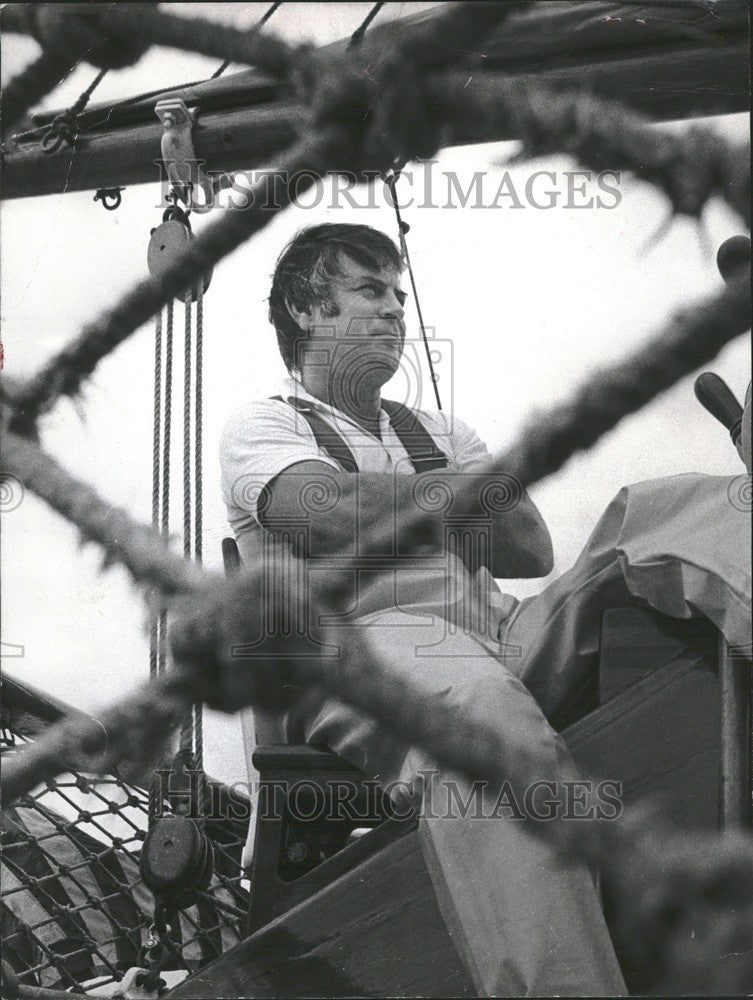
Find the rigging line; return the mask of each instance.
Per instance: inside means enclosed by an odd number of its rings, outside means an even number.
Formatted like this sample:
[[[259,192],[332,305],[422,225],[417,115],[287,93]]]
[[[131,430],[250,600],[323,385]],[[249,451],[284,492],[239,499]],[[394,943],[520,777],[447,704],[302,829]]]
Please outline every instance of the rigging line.
[[[203,460],[202,456],[203,438],[203,318],[204,275],[198,278],[196,289],[196,332],[195,357],[194,440],[194,554],[196,563],[201,565],[203,554]],[[197,769],[203,773],[203,704],[199,701],[193,704],[194,757]]]
[[[94,79],[69,108],[55,117],[41,139],[42,150],[48,154],[55,153],[64,143],[72,145],[78,133],[78,116],[85,108],[93,92],[109,70],[103,67]]]
[[[191,449],[192,369],[192,297],[190,289],[185,295],[184,302],[185,315],[184,332],[184,376],[183,421],[183,553],[186,558],[190,558],[192,549],[191,498]]]
[[[166,335],[164,369],[164,401],[163,420],[161,504],[160,519],[160,531],[166,543],[169,538],[170,473],[171,423],[173,359],[173,300],[169,299],[166,308]],[[159,612],[157,674],[164,673],[167,659],[167,611],[163,608]]]
[[[420,330],[426,353],[427,361],[438,410],[443,411],[438,387],[438,377],[435,372],[427,335],[416,282],[405,237],[410,228],[402,219],[396,194],[396,183],[402,171],[396,170],[391,173],[387,180],[397,221],[401,252],[405,260],[418,316]]]
[[[381,9],[384,5],[384,0],[380,0],[380,2],[376,2],[362,23],[353,33],[348,44],[348,48],[353,48],[360,44],[368,28]]]
[[[161,493],[164,503],[164,482],[160,448],[162,441],[163,407],[162,382],[164,366],[165,388],[165,407],[167,408],[171,386],[164,352],[162,314],[161,308],[155,315],[154,394],[152,477],[152,524],[157,531],[160,527],[160,503]],[[167,631],[166,615],[163,609],[154,609],[150,625],[149,672],[152,680],[163,671],[166,657]],[[150,831],[160,810],[160,791],[158,775],[153,770],[149,777],[147,788],[147,824]],[[168,313],[168,325],[167,338],[169,349],[167,353],[171,370],[172,363],[172,316]],[[167,428],[168,422],[166,412],[163,420]],[[169,442],[169,430],[165,431]]]
[[[160,475],[161,468],[160,457],[162,394],[161,390],[162,368],[162,310],[155,315],[154,389],[153,418],[152,492],[152,525],[157,529],[159,525]],[[155,676],[158,668],[159,614],[155,611],[152,615],[150,623],[150,643],[149,666],[150,677]]]
[[[196,367],[195,386],[195,416],[194,501],[195,506],[194,541],[194,551],[196,563],[201,564],[203,555],[203,475],[202,458],[203,436],[203,306],[204,282],[203,277],[198,279],[196,303],[196,344],[195,363]]]
[[[195,408],[198,404],[198,392],[200,385],[196,386],[196,396],[192,401],[192,370],[193,364],[192,309],[193,287],[184,294],[184,369],[183,420],[183,554],[189,560],[192,554],[192,500],[191,477],[191,426],[192,404]],[[198,738],[197,721],[200,709],[194,703],[181,724],[180,739],[180,750],[191,757],[190,766],[197,767],[197,748]],[[199,469],[194,456],[194,473]],[[200,277],[197,288],[204,283]],[[197,381],[201,381],[197,369]]]
[[[87,88],[81,94],[74,104],[69,108],[66,114],[76,116],[84,110],[88,103],[94,91],[109,71],[109,67],[104,67],[97,75]]]
[[[166,310],[167,314],[166,329],[164,417],[162,476],[162,490],[160,528],[163,537],[167,542],[169,535],[170,468],[171,423],[173,359],[173,299],[167,302]]]
[[[272,4],[252,30],[259,30],[271,17],[282,4],[283,0],[278,0]],[[233,61],[229,59],[224,61],[216,71],[212,75],[209,79],[215,79],[221,76],[231,63]]]

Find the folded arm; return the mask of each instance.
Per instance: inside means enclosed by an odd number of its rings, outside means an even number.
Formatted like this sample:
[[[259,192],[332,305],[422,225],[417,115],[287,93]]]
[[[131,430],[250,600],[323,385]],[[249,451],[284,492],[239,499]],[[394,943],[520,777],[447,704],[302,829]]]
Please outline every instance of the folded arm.
[[[495,511],[483,506],[480,499],[490,477],[437,471],[414,476],[373,473],[350,474],[337,471],[325,462],[307,461],[292,464],[271,481],[259,506],[259,520],[266,529],[278,533],[289,528],[291,522],[307,522],[309,555],[321,556],[337,552],[368,554],[388,554],[364,551],[363,538],[375,524],[382,523],[397,540],[397,551],[407,552],[416,541],[414,523],[420,517],[427,530],[421,534],[420,543],[439,554],[444,551],[447,536],[448,514],[459,497],[471,496],[473,502],[467,525],[477,524],[479,514],[490,527],[491,547],[488,555],[457,553],[465,559],[480,559],[495,577],[506,578],[539,577],[550,573],[553,562],[551,539],[540,513],[525,492],[507,509]],[[439,511],[428,511],[419,498],[443,495],[452,499]],[[452,518],[453,526],[458,527],[458,519]]]

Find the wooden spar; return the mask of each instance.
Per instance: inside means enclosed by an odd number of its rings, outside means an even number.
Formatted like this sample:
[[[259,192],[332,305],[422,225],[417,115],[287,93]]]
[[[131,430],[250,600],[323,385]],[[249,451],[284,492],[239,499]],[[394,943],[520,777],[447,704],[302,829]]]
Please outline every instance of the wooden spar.
[[[499,127],[491,134],[487,119],[473,110],[473,94],[481,88],[502,93],[511,79],[566,90],[586,86],[600,97],[618,99],[655,121],[742,111],[748,106],[747,43],[725,50],[723,59],[703,49],[649,55],[639,61],[628,59],[590,65],[587,74],[583,68],[563,68],[516,76],[485,72],[452,74],[459,87],[452,103],[463,106],[464,113],[453,126],[449,145],[516,139],[514,129]],[[4,199],[159,181],[161,176],[160,125],[156,118],[154,123],[79,136],[74,146],[47,156],[37,142],[21,145],[5,154],[2,190]],[[273,103],[202,115],[194,131],[195,153],[208,172],[250,170],[267,163],[293,141],[301,115],[300,107],[291,103]]]
[[[74,147],[62,148],[51,156],[44,154],[38,144],[21,146],[6,155],[3,170],[2,197],[9,198],[51,194],[143,183],[159,183],[164,174],[160,145],[162,126],[155,117],[154,124],[134,126],[130,128],[79,136]],[[228,171],[259,166],[292,143],[296,135],[295,123],[300,120],[300,110],[292,104],[271,105],[203,116],[192,132],[198,161],[204,161],[206,170]]]
[[[449,145],[516,139],[514,129],[498,121],[493,131],[483,114],[474,113],[473,95],[480,88],[501,94],[510,79],[562,89],[586,90],[600,97],[618,100],[655,121],[737,112],[749,108],[747,11],[735,0],[725,0],[716,7],[714,16],[695,4],[675,5],[581,2],[538,3],[508,22],[479,52],[472,53],[454,78],[450,100],[454,123]],[[30,133],[4,154],[2,197],[12,198],[159,181],[161,127],[154,116],[154,97],[87,108],[75,146],[47,156],[39,147],[40,132]],[[302,112],[277,85],[253,69],[235,75],[168,91],[170,96],[180,96],[200,112],[193,136],[196,153],[208,171],[250,170],[268,163],[293,140]],[[367,35],[369,54],[378,60],[391,50],[407,23],[416,33],[436,15],[437,7],[415,17],[388,24]],[[327,49],[333,51],[345,45],[340,41]]]
[[[579,69],[585,64],[607,63],[628,57],[639,59],[654,49],[666,57],[676,48],[700,48],[730,57],[730,45],[745,45],[748,37],[746,5],[738,0],[721,0],[713,15],[693,3],[668,8],[649,3],[631,4],[589,0],[546,2],[539,0],[512,17],[476,52],[470,53],[462,65],[477,71],[501,70],[515,75],[528,72],[538,74],[558,66]],[[115,103],[90,104],[78,118],[82,128],[95,127],[105,119],[110,127],[138,123],[153,123],[155,98],[178,98],[204,112],[285,99],[284,86],[256,69],[248,70],[143,95]],[[415,35],[432,23],[445,5],[440,5],[414,15],[372,28],[360,50],[376,60],[385,59],[410,30]],[[64,108],[37,112],[31,117],[39,125],[49,124]],[[349,40],[344,39],[320,48],[320,54],[341,54]],[[0,19],[9,22],[13,31],[13,9],[5,8]],[[715,81],[717,88],[725,89],[721,76]]]

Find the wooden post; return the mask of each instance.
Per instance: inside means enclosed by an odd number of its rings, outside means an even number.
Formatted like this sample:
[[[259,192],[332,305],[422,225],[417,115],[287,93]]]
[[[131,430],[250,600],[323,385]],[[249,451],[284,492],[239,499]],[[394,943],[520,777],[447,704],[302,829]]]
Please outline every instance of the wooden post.
[[[753,812],[751,800],[753,793],[751,766],[752,742],[751,735],[751,678],[753,671],[750,648],[731,647],[720,632],[719,639],[719,670],[721,693],[720,822],[723,829],[750,826],[753,819]]]

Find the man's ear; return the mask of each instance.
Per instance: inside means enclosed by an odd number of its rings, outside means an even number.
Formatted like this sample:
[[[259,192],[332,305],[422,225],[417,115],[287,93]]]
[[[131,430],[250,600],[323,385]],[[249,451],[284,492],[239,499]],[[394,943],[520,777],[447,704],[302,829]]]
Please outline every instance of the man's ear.
[[[288,300],[286,300],[286,307],[291,317],[301,330],[308,333],[311,323],[310,311],[299,309]]]

